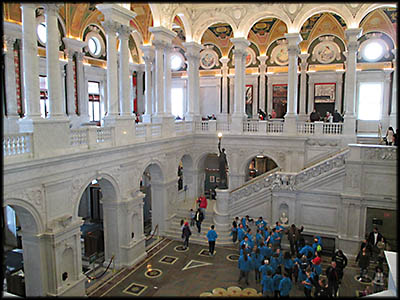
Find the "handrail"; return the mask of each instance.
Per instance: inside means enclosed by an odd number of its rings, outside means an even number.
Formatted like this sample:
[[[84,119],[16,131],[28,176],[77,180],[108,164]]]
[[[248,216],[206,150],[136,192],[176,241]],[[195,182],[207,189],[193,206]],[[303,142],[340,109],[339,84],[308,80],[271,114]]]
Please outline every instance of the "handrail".
[[[314,161],[305,165],[302,169],[303,170],[304,170],[320,163],[323,161],[327,160],[348,150],[350,149],[347,147],[343,149],[341,149],[329,155],[319,159],[320,160]]]
[[[146,237],[146,241],[149,240],[154,237],[156,230],[158,233],[158,225],[157,223],[154,229],[152,234],[147,238]]]
[[[245,186],[249,185],[266,177],[272,174],[273,173],[280,171],[282,169],[279,167],[277,167],[252,179],[246,182],[242,185],[241,186],[234,189],[229,193],[232,193],[240,189],[245,187]]]
[[[108,270],[114,258],[114,254],[111,258],[109,263],[107,267],[103,273],[99,276],[97,276],[93,277],[88,275],[84,273],[84,274],[89,280],[90,283],[90,280],[93,280],[101,278]]]

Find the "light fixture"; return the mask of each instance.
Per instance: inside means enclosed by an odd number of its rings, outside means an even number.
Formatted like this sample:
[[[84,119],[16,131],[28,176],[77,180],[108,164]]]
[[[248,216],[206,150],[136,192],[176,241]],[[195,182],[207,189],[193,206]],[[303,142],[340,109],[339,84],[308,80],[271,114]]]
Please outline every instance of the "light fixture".
[[[222,132],[219,132],[218,134],[218,138],[221,139],[222,137]]]
[[[262,155],[257,155],[256,158],[264,158],[264,156]]]

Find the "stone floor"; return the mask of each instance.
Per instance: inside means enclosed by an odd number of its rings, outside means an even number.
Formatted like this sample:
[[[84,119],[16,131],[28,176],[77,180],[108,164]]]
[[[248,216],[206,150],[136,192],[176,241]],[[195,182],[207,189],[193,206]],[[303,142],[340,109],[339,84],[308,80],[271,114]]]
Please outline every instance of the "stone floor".
[[[132,267],[120,270],[111,277],[96,285],[96,288],[87,291],[89,297],[103,297],[162,296],[203,296],[216,294],[228,296],[234,294],[258,295],[261,291],[261,285],[255,282],[254,271],[249,274],[249,286],[245,285],[243,280],[238,284],[239,271],[237,265],[238,252],[237,245],[222,247],[216,246],[216,252],[214,256],[208,256],[208,246],[190,243],[189,248],[185,250],[182,249],[182,243],[178,241],[173,241],[166,239],[162,239],[148,251],[148,257],[143,261]],[[339,291],[340,297],[355,297],[358,290],[364,290],[367,284],[361,283],[355,279],[359,273],[359,268],[351,261],[344,272],[344,276]],[[303,286],[299,284],[293,286],[289,296],[304,297]],[[323,257],[323,267],[324,272],[330,261],[329,257]],[[370,277],[374,271],[370,267]]]

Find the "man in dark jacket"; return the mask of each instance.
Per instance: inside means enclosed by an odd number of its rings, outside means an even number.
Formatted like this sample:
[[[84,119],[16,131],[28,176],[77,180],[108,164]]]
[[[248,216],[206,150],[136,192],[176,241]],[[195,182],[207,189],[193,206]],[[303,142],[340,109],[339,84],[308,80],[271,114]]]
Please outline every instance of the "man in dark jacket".
[[[286,230],[287,236],[288,234],[288,239],[290,243],[291,253],[293,255],[299,251],[299,247],[298,244],[301,238],[301,232],[302,232],[304,228],[302,225],[300,229],[295,226],[295,224],[293,224]]]
[[[343,277],[343,271],[344,269],[347,265],[347,258],[342,251],[342,250],[339,249],[333,256],[331,261],[335,261],[339,279],[338,282],[340,284]]]
[[[339,278],[336,266],[336,262],[334,261],[332,261],[330,266],[326,269],[326,275],[328,279],[328,284],[329,296],[331,297],[335,297],[337,296],[338,286],[339,288],[338,284]]]
[[[196,225],[198,229],[199,234],[201,231],[201,224],[204,218],[204,216],[201,210],[200,209],[199,207],[198,210],[196,212],[195,217]]]
[[[337,110],[336,108],[333,114],[333,122],[343,122],[343,118],[339,112]]]
[[[383,238],[382,234],[378,232],[378,228],[376,227],[374,227],[372,233],[371,231],[368,237],[368,243],[371,250],[371,258],[375,258],[379,253],[379,250],[377,246],[378,241],[379,241]]]
[[[317,110],[315,108],[312,113],[310,115],[310,120],[311,122],[320,121],[320,116],[319,112],[315,111]]]
[[[182,238],[184,238],[184,249],[186,249],[189,245],[189,238],[191,234],[191,233],[190,229],[189,224],[190,223],[186,222],[185,221],[184,226],[182,230]]]

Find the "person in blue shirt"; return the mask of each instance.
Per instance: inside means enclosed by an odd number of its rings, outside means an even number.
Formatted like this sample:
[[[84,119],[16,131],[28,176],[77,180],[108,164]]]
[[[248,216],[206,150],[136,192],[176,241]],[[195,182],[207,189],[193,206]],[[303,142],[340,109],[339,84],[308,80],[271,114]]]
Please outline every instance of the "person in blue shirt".
[[[240,244],[243,240],[245,235],[245,232],[243,228],[243,224],[240,224],[238,230],[238,239]]]
[[[254,269],[255,273],[255,279],[256,283],[261,281],[261,278],[259,268],[261,267],[263,259],[263,257],[260,252],[260,249],[256,246],[254,246],[253,251],[251,254],[252,264],[252,269]]]
[[[282,280],[280,282],[279,287],[280,297],[288,297],[291,289],[292,287],[292,282],[290,278],[288,273],[284,272]]]
[[[272,267],[273,271],[273,273],[275,273],[277,268],[278,268],[278,255],[275,253],[274,253],[271,258],[270,261],[270,266]]]
[[[238,265],[240,272],[238,283],[240,283],[242,278],[244,278],[247,285],[249,285],[248,279],[249,273],[251,269],[252,261],[249,255],[247,254],[245,254],[240,256],[238,261]]]
[[[296,258],[294,259],[293,273],[292,273],[294,277],[296,284],[298,281],[298,277],[300,272],[300,268],[301,260],[302,255],[298,253]]]
[[[280,239],[279,235],[276,231],[276,228],[273,228],[272,230],[272,234],[268,237],[267,242],[272,244],[272,248],[274,252],[278,247],[279,249]]]
[[[241,218],[241,223],[243,226],[244,230],[247,230],[246,218],[244,217]]]
[[[263,221],[263,217],[261,215],[256,222],[257,229],[258,228],[259,228],[260,223],[262,227],[264,230],[267,225],[267,223],[264,219]]]
[[[238,236],[238,229],[237,224],[234,219],[233,223],[232,221],[232,226],[230,236],[232,236],[232,242],[235,243],[236,243]]]
[[[312,243],[313,253],[318,252],[320,252],[322,249],[322,241],[320,237],[319,236],[315,236],[314,241],[313,245]]]
[[[247,238],[248,236],[248,242],[251,250],[254,246],[254,244],[253,237],[251,231],[251,230],[252,229],[248,228],[246,234]]]
[[[273,250],[270,243],[269,243],[265,249],[265,258],[269,259],[271,258],[273,254]]]
[[[278,266],[281,266],[283,263],[283,256],[281,252],[281,249],[278,248],[275,252],[277,255],[277,262]]]
[[[269,270],[268,270],[265,277],[264,275],[261,282],[262,286],[263,296],[265,297],[272,296],[273,294],[273,287],[272,272]]]
[[[259,268],[260,274],[261,272],[261,275],[262,279],[265,275],[266,276],[268,269],[271,273],[272,274],[274,272],[271,266],[270,267],[270,263],[268,259],[264,259],[262,262],[260,267]]]
[[[313,285],[312,281],[311,276],[310,270],[307,270],[305,274],[306,274],[306,278],[302,281],[302,283],[304,286],[304,293],[306,297],[311,297],[311,292]]]
[[[286,251],[285,250],[283,257],[283,265],[285,273],[287,273],[289,278],[292,279],[292,274],[294,263],[291,257],[290,252]]]
[[[256,237],[256,241],[257,247],[260,247],[261,242],[263,242],[264,238],[263,239],[262,231],[261,229],[257,229]]]
[[[299,252],[301,255],[305,255],[308,258],[310,255],[309,253],[311,253],[311,258],[310,261],[313,257],[314,251],[312,247],[310,245],[306,244]]]
[[[280,238],[279,241],[279,248],[281,248],[281,243],[283,236],[284,232],[285,234],[285,229],[281,224],[279,221],[277,221],[275,227],[276,231],[278,234]]]
[[[245,236],[243,241],[240,244],[241,249],[243,249],[243,244],[245,247],[245,252],[250,254],[251,252],[251,248],[248,236]]]
[[[218,236],[214,229],[216,227],[213,225],[211,225],[211,229],[208,232],[206,236],[207,240],[208,238],[209,248],[209,253],[211,256],[214,255],[214,252],[216,240]]]
[[[305,255],[303,255],[301,259],[300,266],[299,264],[299,269],[298,280],[301,282],[305,280],[306,278],[306,270],[310,265]]]
[[[263,231],[264,239],[264,243],[267,244],[267,241],[270,236],[270,231],[268,229],[270,228],[266,227],[265,228]]]
[[[283,276],[281,274],[281,267],[278,267],[276,270],[275,275],[273,277],[273,283],[274,293],[274,297],[279,297],[280,295],[279,286],[281,279],[282,281]]]

